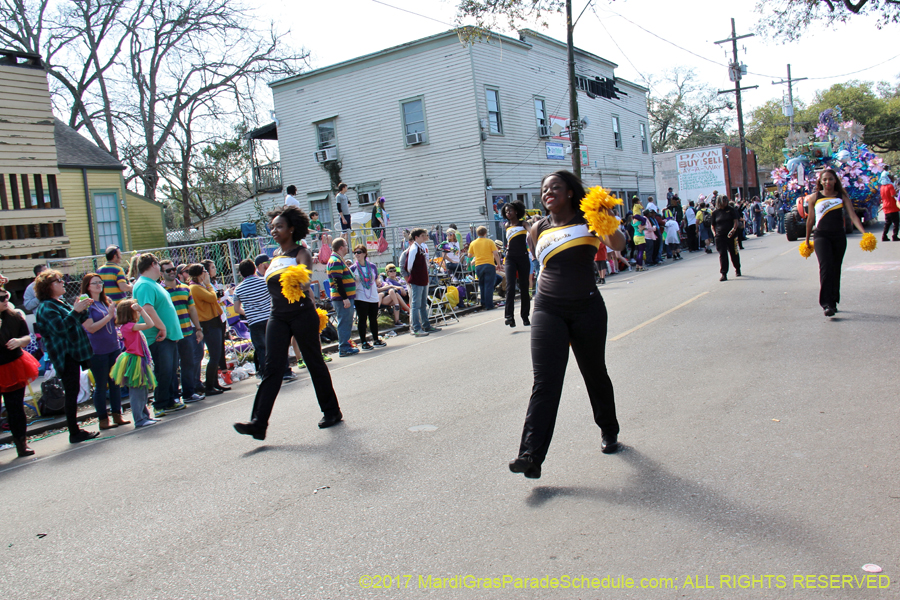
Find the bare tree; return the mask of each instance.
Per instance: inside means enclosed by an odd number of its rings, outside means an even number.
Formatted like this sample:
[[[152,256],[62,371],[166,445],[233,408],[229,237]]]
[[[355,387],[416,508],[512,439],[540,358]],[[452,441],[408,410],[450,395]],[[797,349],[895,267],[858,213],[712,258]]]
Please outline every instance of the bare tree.
[[[858,15],[870,15],[876,17],[876,25],[879,29],[885,26],[900,22],[900,0],[802,0],[758,0],[755,11],[764,16],[757,27],[761,33],[770,34],[778,40],[787,42],[797,40],[812,26],[827,28],[836,23],[843,23]]]
[[[728,139],[727,128],[732,119],[728,113],[734,108],[727,99],[717,95],[714,90],[697,82],[695,70],[679,68],[666,72],[661,81],[653,82],[656,90],[666,87],[669,91],[663,95],[650,95],[648,111],[650,123],[653,152],[659,152],[724,142]]]

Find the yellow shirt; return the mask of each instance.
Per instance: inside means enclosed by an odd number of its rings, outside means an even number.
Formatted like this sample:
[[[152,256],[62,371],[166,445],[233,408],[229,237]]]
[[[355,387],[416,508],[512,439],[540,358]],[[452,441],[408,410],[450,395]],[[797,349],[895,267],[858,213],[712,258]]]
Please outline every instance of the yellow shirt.
[[[486,237],[480,237],[472,241],[469,246],[468,255],[475,258],[475,266],[479,266],[485,264],[496,264],[494,258],[494,252],[496,252],[497,248],[494,242]]]
[[[197,310],[199,322],[204,322],[212,320],[218,317],[222,314],[222,309],[218,303],[218,299],[215,292],[204,286],[196,284],[190,284],[190,290]]]

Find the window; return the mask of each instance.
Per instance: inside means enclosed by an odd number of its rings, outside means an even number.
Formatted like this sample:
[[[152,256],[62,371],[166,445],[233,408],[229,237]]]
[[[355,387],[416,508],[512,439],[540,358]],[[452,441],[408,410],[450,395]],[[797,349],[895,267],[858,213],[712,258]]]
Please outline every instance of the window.
[[[310,201],[310,211],[318,212],[319,219],[322,223],[324,229],[333,230],[332,223],[332,215],[331,208],[333,204],[326,193],[324,199]]]
[[[649,142],[647,134],[647,127],[645,123],[640,123],[641,148],[643,153],[649,153]]]
[[[539,98],[535,98],[534,100],[536,121],[539,127],[548,126],[547,115],[545,105],[545,101]]]
[[[486,89],[486,95],[489,124],[490,133],[497,134],[502,134],[502,124],[500,111],[499,92],[493,89]]]
[[[333,120],[328,120],[316,124],[318,148],[320,150],[327,148],[332,148],[336,146],[335,135],[335,125]]]
[[[618,116],[612,116],[612,125],[614,140],[614,144],[616,149],[622,149],[622,138],[620,128],[620,121]]]
[[[361,206],[372,206],[381,195],[381,189],[380,182],[366,182],[357,184],[355,187],[357,194],[357,203]]]
[[[412,100],[401,102],[405,141],[407,146],[421,143],[425,141],[425,119],[423,99],[418,98]]]
[[[116,193],[98,193],[94,195],[94,204],[96,215],[97,230],[99,241],[98,247],[105,248],[113,245],[121,247],[120,224],[118,199]]]

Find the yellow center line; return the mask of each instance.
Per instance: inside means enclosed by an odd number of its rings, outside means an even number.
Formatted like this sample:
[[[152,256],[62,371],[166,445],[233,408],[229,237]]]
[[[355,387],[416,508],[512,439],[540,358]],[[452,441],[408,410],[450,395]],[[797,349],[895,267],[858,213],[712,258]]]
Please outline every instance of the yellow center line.
[[[711,292],[706,291],[652,318],[616,336],[609,340],[611,342],[615,342],[648,325],[691,303],[705,295]]]

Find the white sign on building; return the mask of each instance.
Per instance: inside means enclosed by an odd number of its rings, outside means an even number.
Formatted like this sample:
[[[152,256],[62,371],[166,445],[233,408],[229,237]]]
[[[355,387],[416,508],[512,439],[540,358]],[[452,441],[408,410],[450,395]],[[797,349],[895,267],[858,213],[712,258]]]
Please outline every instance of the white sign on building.
[[[727,194],[725,175],[725,163],[724,152],[722,148],[710,148],[698,150],[681,152],[676,155],[676,167],[678,175],[678,184],[679,194],[683,201],[690,200],[695,200],[702,194],[708,197],[714,189]]]

